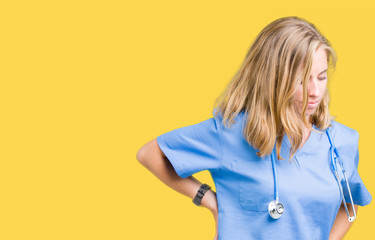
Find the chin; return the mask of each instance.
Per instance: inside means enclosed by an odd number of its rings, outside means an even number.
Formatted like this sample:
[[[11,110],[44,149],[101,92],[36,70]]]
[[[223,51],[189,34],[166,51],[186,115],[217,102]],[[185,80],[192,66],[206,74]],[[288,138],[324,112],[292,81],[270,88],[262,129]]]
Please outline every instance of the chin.
[[[307,110],[305,113],[305,116],[308,117],[314,114],[315,113],[315,109],[311,110]]]

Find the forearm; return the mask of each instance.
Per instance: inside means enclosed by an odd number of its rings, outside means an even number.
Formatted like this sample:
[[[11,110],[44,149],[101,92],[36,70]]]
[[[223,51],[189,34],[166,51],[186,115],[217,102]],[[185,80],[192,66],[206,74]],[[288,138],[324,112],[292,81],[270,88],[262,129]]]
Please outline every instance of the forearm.
[[[343,204],[342,203],[339,209],[335,220],[331,230],[329,240],[342,240],[349,229],[351,227],[352,223],[348,221],[348,217],[345,208]],[[352,215],[353,217],[353,213],[352,209],[351,204],[347,204],[348,209],[351,217]],[[356,212],[357,214],[358,212],[358,206],[354,204]]]
[[[194,198],[198,191],[202,183],[192,176],[188,177],[184,179],[179,176],[178,175],[169,161],[162,152],[158,146],[156,140],[152,140],[145,145],[142,154],[137,155],[138,161],[151,172],[159,179],[165,184],[176,191],[192,199]],[[216,194],[212,190],[208,190],[202,199],[201,205],[205,207],[212,211],[217,211],[217,205]]]

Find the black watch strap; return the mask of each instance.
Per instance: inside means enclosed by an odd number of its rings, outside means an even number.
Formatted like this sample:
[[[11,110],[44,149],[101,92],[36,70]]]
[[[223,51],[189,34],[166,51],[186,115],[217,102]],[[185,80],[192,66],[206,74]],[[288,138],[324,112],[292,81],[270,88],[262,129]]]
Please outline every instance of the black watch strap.
[[[206,184],[202,184],[195,197],[193,200],[193,203],[198,206],[201,206],[201,201],[205,193],[211,188],[210,186]]]

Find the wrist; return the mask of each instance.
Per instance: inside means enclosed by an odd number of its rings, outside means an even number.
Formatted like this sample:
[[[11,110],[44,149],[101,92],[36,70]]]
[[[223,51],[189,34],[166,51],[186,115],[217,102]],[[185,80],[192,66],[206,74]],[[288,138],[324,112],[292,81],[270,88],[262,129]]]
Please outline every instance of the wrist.
[[[210,189],[211,190],[208,190],[204,196],[203,196],[201,204],[202,206],[207,208],[208,209],[214,214],[218,212],[217,200],[216,193]]]
[[[203,197],[204,197],[211,187],[210,186],[206,184],[202,184],[198,190],[193,200],[191,201],[196,205],[202,207],[203,207],[202,202]]]

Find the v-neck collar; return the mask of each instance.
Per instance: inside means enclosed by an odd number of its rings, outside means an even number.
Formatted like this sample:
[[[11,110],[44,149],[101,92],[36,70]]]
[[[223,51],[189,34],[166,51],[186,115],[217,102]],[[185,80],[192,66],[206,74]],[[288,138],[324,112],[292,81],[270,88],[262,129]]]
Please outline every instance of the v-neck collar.
[[[318,130],[314,124],[313,123],[313,128],[310,132],[309,136],[306,141],[301,148],[297,150],[293,157],[299,166],[301,166],[301,164],[299,160],[301,154],[305,153],[303,152],[308,152],[309,147],[312,143],[316,133],[313,129]],[[283,140],[282,142],[287,146],[288,160],[291,148],[291,144],[287,135],[288,134],[284,134]]]

